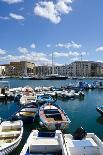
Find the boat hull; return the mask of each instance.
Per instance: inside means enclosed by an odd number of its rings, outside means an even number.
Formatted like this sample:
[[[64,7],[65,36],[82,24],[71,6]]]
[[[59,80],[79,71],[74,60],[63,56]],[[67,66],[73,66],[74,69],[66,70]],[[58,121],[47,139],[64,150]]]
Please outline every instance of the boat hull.
[[[103,116],[103,111],[99,108],[97,106],[96,110]]]

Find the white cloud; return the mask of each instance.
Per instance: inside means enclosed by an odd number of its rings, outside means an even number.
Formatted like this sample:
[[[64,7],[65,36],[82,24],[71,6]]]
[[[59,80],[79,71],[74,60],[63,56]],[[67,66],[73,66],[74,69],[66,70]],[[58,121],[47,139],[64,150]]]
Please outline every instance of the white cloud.
[[[25,0],[3,0],[1,1],[5,2],[9,4],[13,4],[23,2]]]
[[[28,54],[28,50],[27,49],[22,47],[18,47],[18,51],[23,54]]]
[[[85,52],[81,52],[82,57],[83,56],[88,54]]]
[[[80,53],[76,52],[69,51],[68,54],[68,56],[71,56],[76,57],[80,55],[78,54]]]
[[[67,52],[53,52],[54,57],[67,57],[68,59],[69,55],[71,57],[78,57],[79,55],[79,53],[78,52],[74,52],[71,51]],[[50,55],[51,57],[51,54]]]
[[[45,18],[51,21],[52,23],[57,24],[61,21],[61,15],[63,14],[67,14],[71,11],[72,11],[71,5],[69,5],[73,2],[70,0],[58,0],[57,3],[53,3],[53,1],[42,1],[38,3],[36,3],[36,6],[34,8],[34,14]]]
[[[24,17],[20,15],[14,13],[10,13],[9,16],[14,19],[17,20],[24,20]]]
[[[54,57],[68,57],[68,53],[62,52],[55,52],[53,53]]]
[[[78,44],[73,41],[72,41],[68,43],[63,43],[65,44],[61,43],[56,44],[56,47],[63,47],[68,49],[72,48],[77,49],[81,48],[83,46],[80,44]]]
[[[103,46],[99,47],[95,50],[98,52],[98,51],[103,52]]]
[[[51,47],[51,44],[47,44],[46,47],[49,47],[47,48]]]
[[[0,55],[2,55],[6,54],[6,51],[2,49],[0,49]]]
[[[0,16],[0,19],[3,20],[9,20],[9,17],[5,16]]]
[[[4,62],[9,63],[11,61],[24,61],[22,60],[33,62],[36,64],[47,64],[48,63],[49,64],[51,60],[48,59],[46,54],[45,54],[41,52],[33,52],[29,53],[25,53],[27,54],[21,53],[21,55],[9,55],[1,56],[1,57],[0,61],[4,63]]]
[[[34,49],[35,49],[36,46],[35,43],[33,43],[29,46]]]

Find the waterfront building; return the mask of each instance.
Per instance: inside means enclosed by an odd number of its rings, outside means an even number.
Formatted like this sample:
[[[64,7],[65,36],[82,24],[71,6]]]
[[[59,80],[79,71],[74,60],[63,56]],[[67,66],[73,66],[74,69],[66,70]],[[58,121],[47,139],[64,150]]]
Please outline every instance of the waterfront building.
[[[6,65],[6,71],[5,69],[6,75],[11,76],[30,76],[35,74],[35,64],[30,62],[24,61],[21,61],[17,62],[9,62],[11,63]]]
[[[52,74],[52,67],[47,65],[39,65],[41,66],[36,66],[35,69],[35,74],[39,77],[40,77]]]
[[[72,62],[69,66],[68,64],[67,71],[67,76],[80,77],[96,77],[101,76],[101,65],[99,63],[92,61],[74,61],[76,62]]]

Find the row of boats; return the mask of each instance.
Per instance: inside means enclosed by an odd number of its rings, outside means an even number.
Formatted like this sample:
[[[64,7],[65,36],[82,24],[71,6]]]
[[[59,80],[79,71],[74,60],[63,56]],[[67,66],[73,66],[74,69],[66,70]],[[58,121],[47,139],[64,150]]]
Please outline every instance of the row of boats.
[[[35,87],[33,91],[31,91],[35,94],[39,93],[42,94],[40,93],[44,94],[42,93],[48,94],[54,96],[58,95],[57,96],[64,99],[75,98],[79,97],[84,96],[83,90],[94,89],[98,88],[99,89],[103,89],[103,81],[95,81],[92,83],[91,84],[83,81],[78,81],[80,82],[72,83],[73,84],[70,83],[64,86],[59,87],[61,88],[56,88],[52,86],[50,87]],[[26,87],[22,88],[23,87],[15,88],[10,88],[9,89],[10,85],[8,81],[1,81],[0,83],[0,100],[14,100],[15,98],[18,94],[22,95],[22,92],[25,91]],[[30,92],[30,90],[28,87],[27,90],[29,89]],[[1,85],[4,85],[4,87],[2,86]],[[25,92],[28,93],[28,92],[29,91]]]
[[[45,155],[43,154],[48,155],[102,155],[103,153],[103,142],[93,133],[88,133],[82,128],[78,128],[74,133],[73,135],[69,134],[63,134],[61,130],[57,130],[53,132],[43,132],[36,130],[32,130],[22,150],[21,151],[20,155]],[[0,124],[0,155],[7,155],[11,153],[20,143],[22,138],[23,138],[23,122],[19,120],[17,121],[5,121]]]

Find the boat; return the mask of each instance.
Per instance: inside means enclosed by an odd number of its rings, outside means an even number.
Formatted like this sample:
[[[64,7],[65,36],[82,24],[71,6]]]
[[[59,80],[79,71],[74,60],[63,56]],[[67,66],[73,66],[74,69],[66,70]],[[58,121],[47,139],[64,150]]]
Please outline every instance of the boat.
[[[69,93],[67,90],[64,90],[58,93],[58,97],[65,99],[68,99],[76,97],[75,96],[74,91],[72,89]]]
[[[103,81],[97,81],[95,82],[96,88],[103,89]]]
[[[103,105],[99,106],[97,106],[96,109],[103,117]]]
[[[5,101],[12,100],[14,99],[14,94],[11,92],[10,92],[9,88],[10,90],[10,83],[7,81],[0,81],[0,100],[4,101],[3,100]]]
[[[36,102],[40,105],[42,105],[46,103],[54,103],[56,101],[52,98],[54,97],[51,97],[51,95],[43,93],[44,94],[36,94]]]
[[[21,94],[20,100],[20,104],[25,105],[32,102],[33,101],[35,101],[35,96],[36,98],[35,93],[34,91],[31,87],[27,86],[23,88],[22,89],[21,93],[20,96]]]
[[[13,115],[12,120],[21,120],[25,123],[29,123],[34,121],[35,118],[38,111],[38,107],[36,103],[34,102],[35,103],[31,102],[33,103],[27,104],[27,105],[22,107],[19,111],[15,112],[17,113]]]
[[[32,130],[32,131],[29,136],[26,143],[25,144],[20,154],[21,155],[38,155],[36,154],[41,155],[66,155],[65,152],[66,151],[63,143],[62,132],[59,130],[54,131],[56,132],[43,132],[36,130]]]
[[[53,103],[53,105],[50,103],[46,104],[45,104],[40,107],[39,111],[40,125],[44,126],[45,127],[49,130],[54,130],[58,129],[62,130],[65,129],[70,122],[70,120],[63,110],[57,105],[56,104],[54,105]]]
[[[44,80],[65,80],[69,77],[57,74],[49,74],[51,75],[46,75],[48,76],[44,77]]]
[[[7,155],[11,153],[19,144],[22,138],[23,132],[23,125],[22,121],[18,120],[19,121],[11,121],[13,122],[9,121],[3,121],[0,125],[0,155]]]
[[[75,132],[73,136],[70,134],[64,134],[60,131],[62,130],[57,130],[54,132],[43,132],[36,130],[32,130],[32,131],[29,136],[26,143],[25,144],[20,154],[21,155],[45,155],[43,154],[48,155],[103,155],[103,142],[93,133],[88,133],[82,128],[78,128]]]
[[[0,75],[0,80],[5,79],[7,77]]]
[[[67,155],[103,155],[103,142],[93,133],[88,133],[82,128],[78,128],[75,132],[73,136],[70,134],[64,134],[63,137],[67,153]]]

